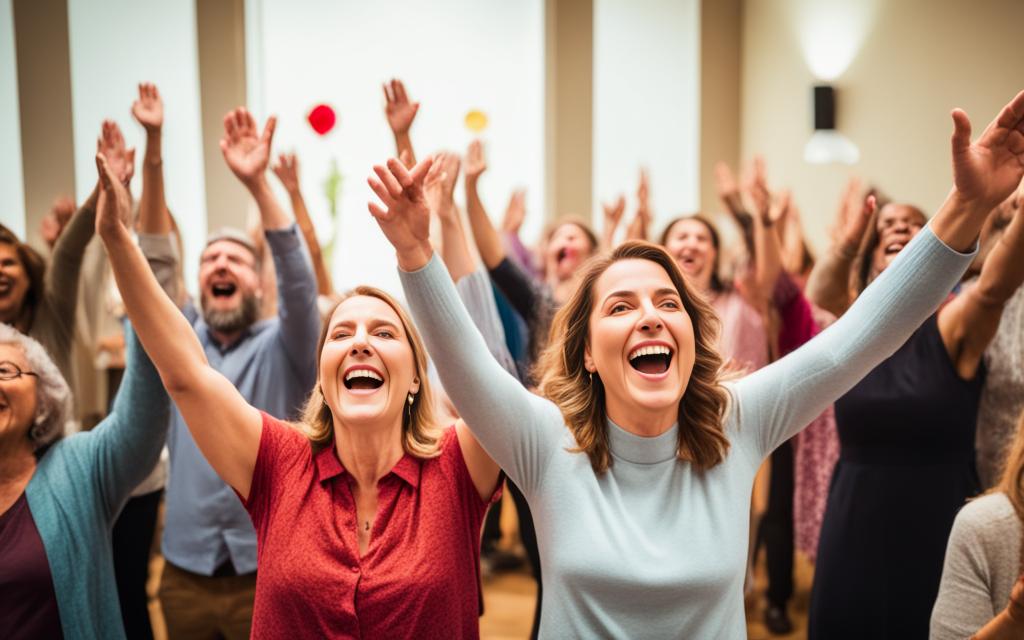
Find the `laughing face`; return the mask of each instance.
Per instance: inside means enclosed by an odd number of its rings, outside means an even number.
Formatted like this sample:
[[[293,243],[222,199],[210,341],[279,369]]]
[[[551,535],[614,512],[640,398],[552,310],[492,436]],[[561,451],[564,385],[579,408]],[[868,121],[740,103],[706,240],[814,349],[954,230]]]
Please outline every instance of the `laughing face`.
[[[607,415],[619,425],[639,422],[663,430],[676,421],[680,402],[692,373],[695,357],[695,341],[693,324],[683,305],[680,293],[666,271],[657,263],[641,259],[623,259],[611,265],[598,278],[593,289],[593,306],[589,321],[589,339],[585,359],[586,368],[600,377],[605,390]]]
[[[0,380],[0,441],[21,440],[27,438],[35,414],[37,401],[36,394],[36,377],[29,375],[24,375],[8,380]],[[27,358],[19,346],[12,344],[0,344],[0,367],[9,368],[13,365],[22,371],[31,371]]]
[[[356,295],[340,303],[330,318],[326,338],[320,357],[320,379],[324,397],[336,420],[347,425],[400,421],[410,393],[415,395],[421,389],[413,349],[400,317],[388,303],[374,296]]]
[[[675,259],[680,268],[694,286],[703,291],[709,291],[716,263],[717,253],[711,231],[704,223],[695,218],[684,218],[673,224],[665,236],[665,248]]]
[[[0,320],[7,322],[13,321],[21,312],[30,284],[29,277],[14,245],[4,242],[0,242]]]
[[[219,240],[207,246],[201,257],[199,278],[203,313],[207,324],[216,331],[231,333],[242,330],[257,319],[261,291],[255,256],[239,243],[227,240]]]
[[[548,240],[545,255],[546,272],[553,275],[560,282],[567,280],[573,276],[578,268],[593,252],[595,248],[586,232],[574,223],[566,223],[556,228]]]
[[[898,254],[923,227],[926,222],[924,215],[917,209],[911,206],[898,204],[888,204],[879,211],[876,223],[876,231],[878,238],[878,243],[872,254],[872,272],[876,276],[887,268]]]

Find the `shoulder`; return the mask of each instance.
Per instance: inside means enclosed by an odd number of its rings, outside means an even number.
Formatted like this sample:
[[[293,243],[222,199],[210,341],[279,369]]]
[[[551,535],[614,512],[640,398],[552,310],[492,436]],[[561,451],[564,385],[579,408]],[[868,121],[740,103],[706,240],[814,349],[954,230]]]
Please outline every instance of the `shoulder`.
[[[1000,553],[1004,550],[1014,552],[1019,549],[1022,526],[1021,522],[1007,496],[1002,493],[993,493],[971,501],[960,510],[955,519],[949,542],[951,550],[961,548],[971,554],[978,553],[988,556],[994,553]]]

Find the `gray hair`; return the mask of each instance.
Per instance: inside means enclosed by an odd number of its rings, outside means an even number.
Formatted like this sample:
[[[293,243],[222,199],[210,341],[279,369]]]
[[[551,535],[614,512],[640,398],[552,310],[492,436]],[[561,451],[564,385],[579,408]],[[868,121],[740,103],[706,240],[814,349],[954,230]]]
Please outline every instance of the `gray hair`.
[[[0,323],[0,344],[14,345],[20,348],[32,371],[37,374],[36,395],[37,403],[32,425],[28,433],[34,451],[54,442],[63,436],[66,422],[71,414],[71,390],[58,369],[40,343],[9,325]]]

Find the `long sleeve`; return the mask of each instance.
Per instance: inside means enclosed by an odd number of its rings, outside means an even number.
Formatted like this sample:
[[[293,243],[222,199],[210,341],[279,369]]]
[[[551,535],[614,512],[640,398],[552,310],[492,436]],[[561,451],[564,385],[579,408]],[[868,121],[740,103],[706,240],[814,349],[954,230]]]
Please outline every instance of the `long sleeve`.
[[[491,282],[486,269],[480,266],[472,273],[460,279],[456,284],[457,291],[470,316],[487,344],[490,353],[507,372],[518,376],[515,362],[507,346],[504,328],[497,307]]]
[[[740,427],[736,437],[748,443],[759,460],[796,433],[900,347],[948,295],[970,263],[973,254],[961,254],[949,248],[936,237],[929,227],[924,228],[885,271],[862,294],[841,319],[796,351],[775,363],[731,384]]]
[[[527,391],[517,379],[503,369],[489,353],[487,345],[462,303],[441,259],[436,254],[425,267],[415,272],[400,272],[405,295],[445,388],[456,408],[485,449],[528,496],[533,493],[546,465],[566,433],[562,417],[554,404]]]
[[[309,256],[295,224],[285,229],[265,231],[265,235],[273,257],[278,289],[278,316],[280,320],[279,336],[296,375],[302,378],[303,386],[308,388],[314,385],[317,365],[316,340],[320,330],[320,319],[317,307],[317,283]]]
[[[126,344],[126,370],[111,412],[96,428],[80,437],[87,438],[94,451],[100,494],[110,517],[118,511],[133,489],[146,478],[158,461],[166,440],[168,425],[169,400],[158,373],[129,325],[125,330]]]
[[[532,330],[539,312],[543,297],[539,289],[539,285],[526,274],[520,266],[506,257],[495,268],[490,270],[490,276],[501,291],[506,297],[516,312],[530,324]]]

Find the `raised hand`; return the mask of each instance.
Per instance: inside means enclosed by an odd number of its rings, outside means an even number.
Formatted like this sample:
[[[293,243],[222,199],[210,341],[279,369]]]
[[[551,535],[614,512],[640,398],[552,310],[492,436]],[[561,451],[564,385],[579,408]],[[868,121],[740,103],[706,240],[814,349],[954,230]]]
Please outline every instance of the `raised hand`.
[[[755,213],[765,225],[769,225],[775,221],[771,219],[772,196],[767,184],[765,165],[762,156],[756,155],[754,159],[751,173],[747,178],[746,190],[750,197]]]
[[[164,117],[162,101],[156,86],[151,83],[140,83],[138,87],[139,97],[132,105],[132,114],[139,123],[146,129],[147,133],[156,132],[161,129]]]
[[[224,118],[225,135],[220,141],[220,147],[226,163],[231,170],[242,183],[250,188],[262,177],[270,161],[272,140],[276,126],[276,118],[272,116],[266,122],[262,134],[258,132],[255,119],[243,106],[228,113]]]
[[[455,209],[453,193],[460,168],[461,161],[458,155],[450,152],[442,152],[434,156],[432,165],[424,180],[424,186],[425,196],[431,211],[443,218],[447,218],[455,213]]]
[[[625,196],[620,194],[617,199],[609,203],[602,203],[602,207],[604,215],[605,227],[613,229],[617,227],[621,220],[625,210]]]
[[[715,177],[717,192],[720,199],[730,210],[739,205],[740,199],[740,194],[738,185],[734,175],[731,169],[727,163],[720,161],[715,164]]]
[[[525,206],[525,197],[526,193],[525,189],[517,189],[512,192],[504,214],[502,225],[502,230],[507,233],[517,235],[525,218],[526,211]]]
[[[294,153],[288,154],[283,153],[278,156],[278,161],[272,168],[272,170],[289,194],[291,194],[299,191],[299,166],[297,157]]]
[[[637,197],[638,205],[636,214],[645,225],[649,224],[651,220],[651,213],[649,203],[649,177],[646,169],[641,168],[637,193]]]
[[[99,190],[95,222],[97,234],[104,238],[111,238],[120,233],[127,234],[131,212],[130,198],[126,186],[114,171],[104,153],[96,153],[96,163],[99,176]]]
[[[397,135],[404,134],[408,132],[414,120],[420,105],[418,102],[410,102],[407,95],[404,85],[400,80],[393,79],[388,83],[384,83],[383,87],[386,100],[385,113],[390,129]]]
[[[974,143],[971,142],[971,125],[966,113],[960,109],[953,110],[954,132],[952,138],[952,156],[955,187],[964,200],[977,204],[979,208],[993,208],[1009,196],[1020,183],[1024,173],[1024,91],[1020,91],[1010,103],[1005,106]]]
[[[846,221],[841,233],[841,248],[848,253],[858,250],[877,208],[877,201],[875,195],[869,195],[860,202],[856,209],[852,208],[848,210]]]
[[[464,166],[465,175],[467,180],[476,181],[487,168],[482,142],[478,139],[471,142],[467,150]]]
[[[434,160],[428,157],[408,171],[398,159],[389,159],[386,166],[374,165],[375,176],[368,177],[368,184],[380,199],[383,207],[375,202],[369,202],[368,207],[390,243],[395,247],[400,267],[408,271],[420,268],[428,261],[431,254],[429,239],[429,227],[430,209],[424,191],[424,182]]]
[[[133,177],[135,169],[134,158],[135,148],[126,148],[124,137],[118,125],[109,119],[102,122],[101,134],[97,141],[97,153],[104,156],[112,176],[127,187]]]

